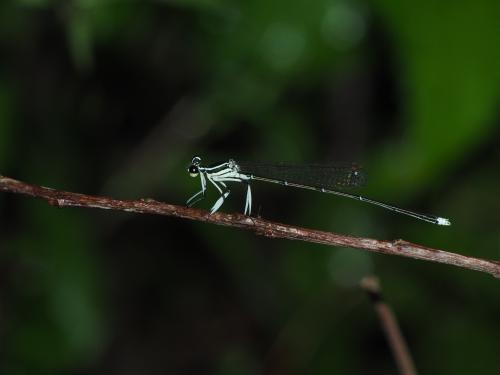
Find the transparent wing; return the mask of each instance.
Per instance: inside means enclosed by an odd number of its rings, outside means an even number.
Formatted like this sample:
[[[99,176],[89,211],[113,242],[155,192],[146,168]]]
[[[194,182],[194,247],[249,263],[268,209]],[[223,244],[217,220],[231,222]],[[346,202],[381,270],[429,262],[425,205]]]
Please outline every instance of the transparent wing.
[[[360,166],[354,163],[342,163],[338,162],[327,164],[301,164],[284,162],[274,163],[266,163],[236,162],[241,173],[258,177],[313,187],[321,189],[347,189],[361,186],[365,184],[366,180],[366,176],[362,171]]]

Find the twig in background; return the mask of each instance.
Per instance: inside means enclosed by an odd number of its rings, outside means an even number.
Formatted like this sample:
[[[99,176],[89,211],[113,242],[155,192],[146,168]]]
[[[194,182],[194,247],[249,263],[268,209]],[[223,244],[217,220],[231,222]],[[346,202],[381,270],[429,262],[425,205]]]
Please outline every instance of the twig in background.
[[[390,347],[400,373],[403,375],[415,375],[417,374],[410,352],[399,327],[395,316],[391,309],[383,299],[378,278],[374,276],[367,276],[362,279],[360,283],[361,288],[368,294],[379,319],[380,323]]]
[[[272,238],[283,238],[340,247],[350,247],[388,255],[395,255],[451,265],[463,268],[488,273],[500,279],[500,262],[471,257],[431,248],[401,240],[390,241],[344,235],[323,231],[298,227],[246,216],[239,214],[216,213],[212,215],[207,211],[159,202],[151,199],[127,200],[120,200],[107,197],[78,194],[25,183],[8,177],[0,176],[0,191],[26,195],[43,199],[53,206],[62,207],[83,207],[125,211],[134,213],[153,214],[176,217],[249,230],[261,235]]]

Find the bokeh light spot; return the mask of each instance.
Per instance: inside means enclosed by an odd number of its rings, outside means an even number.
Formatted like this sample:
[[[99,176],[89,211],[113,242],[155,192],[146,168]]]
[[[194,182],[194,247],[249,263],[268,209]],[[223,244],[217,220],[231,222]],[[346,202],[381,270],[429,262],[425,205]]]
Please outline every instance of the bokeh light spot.
[[[353,5],[346,3],[338,3],[329,7],[324,16],[322,22],[322,33],[325,40],[333,47],[340,50],[351,49],[360,43],[364,36],[366,31],[366,23],[364,18],[360,11]]]

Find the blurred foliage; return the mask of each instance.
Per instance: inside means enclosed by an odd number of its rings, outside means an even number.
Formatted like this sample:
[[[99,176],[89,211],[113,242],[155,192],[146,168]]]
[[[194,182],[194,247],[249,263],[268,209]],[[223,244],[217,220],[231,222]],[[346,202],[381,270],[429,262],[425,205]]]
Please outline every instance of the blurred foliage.
[[[181,204],[200,183],[187,177],[184,169],[194,153],[209,162],[227,159],[318,161],[337,159],[361,161],[371,177],[363,194],[399,205],[452,218],[452,228],[439,228],[359,204],[307,192],[257,185],[254,190],[255,214],[297,225],[378,238],[398,238],[485,258],[498,258],[500,200],[498,194],[500,71],[500,2],[493,0],[450,2],[415,2],[343,0],[291,1],[158,0],[154,1],[110,0],[21,0],[0,2],[0,173],[27,181],[69,190],[123,197],[151,197]],[[499,328],[498,281],[483,275],[435,264],[371,255],[360,251],[257,238],[250,233],[163,218],[88,210],[58,210],[30,199],[2,194],[0,198],[0,317],[0,371],[5,374],[112,373],[276,374],[393,373],[396,369],[369,303],[356,284],[367,272],[377,274],[405,332],[421,373],[499,373],[500,366],[496,358],[495,333]],[[223,210],[242,210],[242,189],[235,187]],[[207,208],[216,196],[212,191],[201,206]]]
[[[498,2],[485,0],[477,2],[460,2],[450,7],[445,4],[427,1],[405,5],[396,1],[381,1],[379,10],[398,45],[404,70],[405,84],[412,89],[408,92],[407,109],[408,126],[405,140],[379,154],[381,173],[386,176],[387,185],[397,186],[396,181],[407,180],[408,185],[420,190],[422,185],[440,177],[439,175],[448,165],[479,145],[491,134],[491,129],[495,124],[500,93],[500,72],[497,67],[500,60],[500,51],[497,47],[499,38],[498,21],[500,6]],[[398,176],[392,171],[383,172],[389,165],[394,153],[410,173],[401,171]]]

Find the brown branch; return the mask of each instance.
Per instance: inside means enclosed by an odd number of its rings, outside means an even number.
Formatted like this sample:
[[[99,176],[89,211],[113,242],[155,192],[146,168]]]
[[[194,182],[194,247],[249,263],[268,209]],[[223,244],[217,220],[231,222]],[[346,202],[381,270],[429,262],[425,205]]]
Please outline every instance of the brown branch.
[[[241,214],[216,213],[211,215],[207,211],[159,202],[151,199],[127,200],[120,200],[107,197],[86,195],[62,191],[29,184],[6,177],[0,175],[0,191],[22,194],[43,199],[53,206],[62,207],[81,207],[107,209],[138,213],[155,214],[182,218],[250,230],[257,234],[272,238],[284,238],[333,246],[357,248],[377,253],[402,256],[446,264],[487,273],[500,279],[500,262],[471,257],[418,245],[402,240],[389,241],[357,237],[298,227],[246,216]]]
[[[361,288],[367,293],[371,300],[374,308],[378,316],[381,325],[397,365],[400,374],[405,375],[416,375],[417,373],[410,352],[400,329],[396,318],[392,310],[389,306],[383,299],[379,281],[377,277],[373,276],[367,276],[362,279],[360,283]]]

